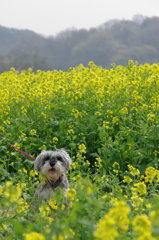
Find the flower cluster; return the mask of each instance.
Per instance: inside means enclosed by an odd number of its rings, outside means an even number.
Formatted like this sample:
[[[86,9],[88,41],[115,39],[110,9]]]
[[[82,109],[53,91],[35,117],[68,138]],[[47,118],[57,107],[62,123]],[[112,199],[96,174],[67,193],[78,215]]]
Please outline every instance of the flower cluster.
[[[120,231],[127,231],[129,223],[129,220],[128,215],[130,211],[130,209],[124,201],[116,201],[113,208],[111,208],[107,214],[98,222],[97,229],[94,233],[94,236],[102,240],[108,239],[113,240],[118,236]]]

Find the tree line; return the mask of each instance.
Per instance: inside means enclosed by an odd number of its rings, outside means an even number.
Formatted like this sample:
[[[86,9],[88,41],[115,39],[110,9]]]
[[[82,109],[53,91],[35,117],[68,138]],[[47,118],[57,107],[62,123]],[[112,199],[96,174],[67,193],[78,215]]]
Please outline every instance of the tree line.
[[[105,67],[109,67],[113,63],[125,65],[129,59],[136,60],[140,63],[149,62],[147,63],[159,62],[159,17],[151,17],[151,18],[140,16],[136,16],[131,20],[111,20],[95,28],[91,28],[90,30],[82,29],[78,30],[74,29],[68,29],[55,36],[45,37],[29,30],[19,30],[0,26],[0,72],[7,71],[12,67],[16,68],[18,70],[32,68],[34,71],[38,69],[47,70],[52,70],[56,69],[61,70],[66,70],[71,67],[81,64],[87,65],[89,61],[93,61],[98,65]]]

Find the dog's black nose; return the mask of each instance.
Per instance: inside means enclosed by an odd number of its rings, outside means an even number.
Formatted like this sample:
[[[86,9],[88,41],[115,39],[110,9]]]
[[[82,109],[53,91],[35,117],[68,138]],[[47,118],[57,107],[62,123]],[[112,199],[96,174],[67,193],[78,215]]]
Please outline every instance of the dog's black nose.
[[[55,159],[51,159],[50,162],[50,166],[52,167],[56,164],[56,160]]]

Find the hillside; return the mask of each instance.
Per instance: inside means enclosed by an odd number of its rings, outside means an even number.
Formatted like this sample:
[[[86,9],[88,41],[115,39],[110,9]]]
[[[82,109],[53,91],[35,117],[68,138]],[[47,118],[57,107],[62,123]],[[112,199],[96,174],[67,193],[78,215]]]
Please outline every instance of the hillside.
[[[130,59],[136,60],[140,63],[146,62],[151,63],[159,61],[159,18],[157,17],[150,18],[139,16],[130,21],[126,21],[112,20],[103,24],[97,28],[93,28],[89,30],[82,29],[80,30],[67,30],[58,34],[57,36],[45,37],[28,30],[22,30],[12,29],[0,26],[0,72],[6,71],[13,67],[19,70],[31,67],[34,70],[40,69],[45,70],[50,70],[57,69],[66,70],[70,67],[73,67],[82,63],[86,66],[89,61],[94,61],[97,65],[101,65],[104,67],[109,67],[112,62],[119,64],[125,64]]]

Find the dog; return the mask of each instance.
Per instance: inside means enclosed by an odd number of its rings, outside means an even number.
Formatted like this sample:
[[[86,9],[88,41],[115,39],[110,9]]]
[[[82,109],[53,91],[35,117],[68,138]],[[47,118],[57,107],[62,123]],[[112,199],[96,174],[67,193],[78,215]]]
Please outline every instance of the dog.
[[[43,151],[39,154],[35,160],[34,167],[34,169],[38,171],[40,174],[44,176],[45,180],[45,182],[38,187],[35,193],[34,198],[35,199],[41,199],[48,200],[51,198],[53,191],[55,191],[57,187],[60,187],[63,191],[64,195],[66,193],[68,188],[69,188],[69,183],[67,178],[65,174],[68,171],[72,161],[69,155],[64,149],[59,149],[61,150],[51,151]]]

